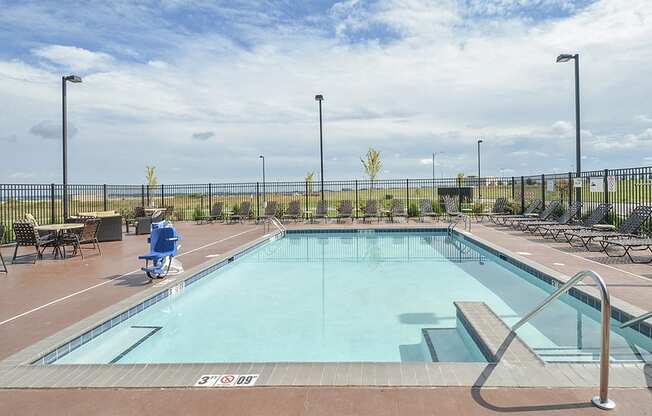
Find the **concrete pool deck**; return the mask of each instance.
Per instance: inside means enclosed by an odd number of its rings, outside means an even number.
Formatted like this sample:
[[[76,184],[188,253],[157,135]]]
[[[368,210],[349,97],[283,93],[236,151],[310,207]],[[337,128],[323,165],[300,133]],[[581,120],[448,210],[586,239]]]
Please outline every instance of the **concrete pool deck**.
[[[7,356],[129,297],[151,289],[142,273],[134,272],[139,266],[136,256],[144,251],[146,237],[129,235],[121,242],[103,244],[103,256],[89,256],[85,259],[48,260],[32,265],[11,265],[8,277],[0,276],[0,359]],[[487,377],[486,365],[458,367],[454,372],[445,365],[417,366],[394,364],[369,365],[367,371],[374,371],[365,377],[365,362],[360,365],[360,381],[352,384],[352,375],[358,374],[356,364],[345,364],[345,372],[338,371],[338,365],[307,364],[269,365],[260,369],[261,384],[272,386],[348,385],[352,395],[363,391],[364,386],[379,386],[386,390],[401,392],[407,390],[388,386],[416,386],[426,384],[418,380],[425,375],[431,386],[466,386],[461,390],[473,395],[472,386],[483,386],[483,392],[493,386],[507,394],[512,389],[504,387],[532,387],[524,391],[534,393],[536,387],[556,387],[555,392],[580,389],[597,385],[597,376],[591,364],[579,372],[575,366],[563,365],[553,371],[550,365],[519,377],[514,368],[495,367]],[[539,239],[486,226],[474,224],[471,234],[567,275],[587,268],[597,271],[608,281],[612,295],[641,308],[649,307],[652,282],[645,274],[651,273],[646,265],[602,264],[592,252],[585,259],[580,252],[564,252],[562,245],[541,244]],[[178,228],[184,239],[181,258],[186,269],[208,263],[214,258],[240,246],[254,241],[264,235],[263,226],[214,224],[198,226],[188,223],[179,223]],[[191,386],[200,374],[218,374],[227,372],[255,370],[251,364],[216,365],[208,364],[184,374],[168,366],[159,366],[157,377],[165,387]],[[630,387],[651,385],[652,371],[642,365],[614,365],[612,369],[612,385]],[[135,378],[137,367],[119,369],[123,376],[105,373],[106,383],[95,383],[99,386],[120,386],[115,380]],[[56,380],[57,387],[76,386],[71,378],[83,379],[85,368],[70,368],[69,377]],[[651,404],[648,389],[625,390],[629,394],[639,395],[640,411]],[[348,224],[288,224],[287,228],[340,228],[353,226]],[[27,382],[27,386],[48,386],[57,375],[43,373],[36,384]],[[359,224],[354,227],[405,227],[405,224]],[[174,389],[169,391],[170,404],[175,395],[198,395],[202,393],[181,393]],[[431,227],[432,223],[410,223],[410,227]],[[34,398],[43,396],[42,392],[28,389],[20,393],[34,391]],[[590,411],[596,409],[571,408],[555,410]],[[256,391],[274,388],[283,391],[283,387],[255,387]],[[81,392],[70,393],[90,398],[93,394],[88,390],[86,396]],[[236,396],[240,394],[217,392],[219,396]],[[477,411],[491,411],[490,407],[479,406]],[[305,396],[289,392],[298,387],[288,388],[288,395]],[[123,393],[127,395],[139,395],[137,390]],[[398,374],[387,368],[392,365],[398,368]],[[346,392],[346,388],[340,387],[333,391]],[[50,373],[49,367],[42,367],[42,371]],[[6,258],[10,251],[3,249]],[[17,377],[17,386],[22,384]]]

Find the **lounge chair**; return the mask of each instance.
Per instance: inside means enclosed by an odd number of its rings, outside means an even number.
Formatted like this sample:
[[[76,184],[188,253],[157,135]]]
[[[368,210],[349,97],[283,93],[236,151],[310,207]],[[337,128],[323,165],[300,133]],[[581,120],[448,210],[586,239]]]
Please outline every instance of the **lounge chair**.
[[[4,237],[5,231],[5,226],[2,224],[0,224],[0,245],[1,247],[2,243]],[[6,264],[1,252],[0,253],[0,261],[2,264],[3,270],[0,270],[1,271],[5,273],[8,273],[8,268],[7,270]]]
[[[247,219],[251,216],[251,202],[247,201],[243,201],[245,202],[242,202],[237,213],[234,214],[230,216],[231,221],[236,222],[234,221],[242,222]]]
[[[543,238],[547,238],[551,237],[557,242],[559,235],[560,235],[568,231],[583,230],[587,230],[598,224],[606,218],[611,209],[611,204],[603,203],[596,207],[585,220],[581,221],[578,223],[570,223],[563,225],[550,225],[539,227],[538,231]]]
[[[535,233],[539,228],[543,226],[554,225],[566,225],[576,217],[578,213],[581,209],[582,204],[576,201],[571,203],[567,210],[560,216],[555,220],[533,221],[523,223],[521,227],[522,231],[528,231],[531,233]]]
[[[490,218],[493,216],[497,216],[504,215],[507,207],[507,198],[499,197],[494,202],[491,212],[484,212],[476,213],[475,216],[481,222],[486,218]]]
[[[223,202],[215,202],[211,208],[209,215],[203,216],[197,218],[197,223],[200,224],[203,222],[208,223],[218,219],[223,219],[223,209],[224,205]]]
[[[459,218],[466,219],[467,217],[466,215],[458,210],[458,207],[456,202],[453,198],[448,196],[444,196],[444,202],[446,213],[450,222],[452,222],[454,218]]]
[[[642,238],[634,238],[612,239],[605,239],[599,240],[603,250],[609,257],[623,257],[627,255],[632,263],[642,264],[652,263],[652,257],[645,261],[638,261],[633,258],[630,251],[644,251],[649,250],[652,254],[652,238],[648,237]],[[622,254],[613,254],[612,249],[617,248],[622,249]]]
[[[589,245],[596,240],[619,239],[635,237],[640,237],[636,234],[645,221],[649,218],[652,213],[652,207],[642,205],[636,207],[624,221],[620,225],[616,230],[586,230],[568,231],[564,233],[567,241],[573,247],[583,247],[590,251],[597,251],[590,249]],[[572,244],[575,240],[579,240],[580,244]],[[601,244],[599,252],[605,250]]]
[[[553,213],[557,210],[561,202],[557,200],[553,200],[536,216],[528,216],[515,218],[511,218],[504,221],[504,224],[512,227],[517,229],[523,227],[525,223],[540,221],[545,221],[552,217]]]
[[[290,201],[288,205],[288,209],[282,218],[285,219],[294,220],[296,223],[301,217],[301,202],[297,200],[292,200],[294,201]]]
[[[353,222],[352,210],[353,212],[352,202],[349,200],[341,200],[338,209],[337,221],[339,222],[340,220],[350,218]]]
[[[82,249],[82,245],[92,244],[94,250],[96,247],[100,256],[102,254],[97,236],[98,230],[101,222],[97,219],[89,219],[84,222],[84,227],[79,229],[72,230],[63,235],[61,239],[61,245],[63,248],[63,257],[66,258],[65,247],[68,246],[73,246],[73,257],[78,251],[83,259],[84,257]]]
[[[13,225],[13,229],[15,236],[15,244],[16,244],[12,260],[12,264],[16,260],[19,247],[34,247],[36,251],[36,259],[42,259],[42,252],[48,247],[53,247],[57,242],[55,237],[51,235],[40,236],[35,228],[34,224],[28,220],[22,220],[14,223]]]
[[[406,223],[408,220],[408,214],[403,204],[400,200],[395,200],[392,201],[392,203],[390,213],[390,219],[393,223],[395,217],[402,217],[406,218]]]
[[[426,217],[437,219],[439,216],[439,214],[434,212],[432,208],[432,201],[429,199],[421,199],[419,202],[419,207],[420,209],[419,214],[419,218],[423,223],[423,218]]]
[[[267,219],[278,216],[277,215],[278,207],[278,205],[277,201],[267,201],[265,206],[264,213],[259,217],[262,219]]]
[[[316,219],[324,219],[324,221],[327,221],[328,217],[328,206],[327,201],[323,200],[319,200],[321,201],[318,201],[314,216],[313,218]]]
[[[542,199],[534,199],[528,206],[522,214],[508,214],[506,213],[501,215],[499,214],[489,217],[495,224],[504,224],[506,220],[514,218],[522,218],[526,217],[535,216],[534,212],[541,207],[542,203]]]
[[[376,200],[367,200],[366,203],[362,218],[365,223],[367,218],[376,218],[379,222],[380,220],[378,208],[378,201]]]

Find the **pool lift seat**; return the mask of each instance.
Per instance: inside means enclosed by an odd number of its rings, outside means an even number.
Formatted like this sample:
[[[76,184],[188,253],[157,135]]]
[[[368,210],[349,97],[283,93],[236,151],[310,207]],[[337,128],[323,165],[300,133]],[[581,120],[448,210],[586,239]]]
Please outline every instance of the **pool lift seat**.
[[[177,255],[178,247],[177,242],[183,240],[169,221],[165,221],[152,224],[151,235],[149,239],[150,245],[150,252],[145,255],[139,256],[139,259],[146,261],[145,267],[141,268],[147,275],[151,279],[166,277],[170,270],[173,258]],[[150,260],[152,263],[150,267]]]

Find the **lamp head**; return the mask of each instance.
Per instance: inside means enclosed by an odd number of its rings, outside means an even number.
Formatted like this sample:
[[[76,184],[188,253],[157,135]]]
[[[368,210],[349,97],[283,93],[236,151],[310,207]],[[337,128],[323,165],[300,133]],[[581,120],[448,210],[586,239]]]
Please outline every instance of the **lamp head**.
[[[483,141],[484,140],[480,139],[478,140],[478,144],[483,143]]]
[[[264,159],[264,156],[263,155],[259,155],[259,158]]]
[[[570,61],[571,59],[575,59],[575,56],[570,54],[560,54],[556,59],[556,63],[562,63]]]
[[[317,95],[315,95],[315,100],[318,101],[322,101],[324,100],[323,95],[319,94]]]
[[[82,81],[81,77],[80,77],[76,75],[69,75],[64,77],[64,80],[67,81],[75,83],[81,83]]]

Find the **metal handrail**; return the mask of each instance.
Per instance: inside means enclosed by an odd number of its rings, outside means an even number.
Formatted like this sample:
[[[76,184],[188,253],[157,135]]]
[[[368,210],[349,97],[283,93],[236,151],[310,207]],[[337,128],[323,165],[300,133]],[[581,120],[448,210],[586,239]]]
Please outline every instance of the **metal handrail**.
[[[648,318],[652,317],[652,311],[643,314],[630,320],[625,322],[620,325],[620,328],[625,328],[644,320],[648,319]]]
[[[266,228],[266,232],[269,232],[269,227],[270,223],[274,225],[282,235],[285,235],[287,230],[286,229],[280,221],[276,217],[272,216],[267,218],[266,217],[265,223],[267,227]]]
[[[547,298],[539,305],[527,314],[512,327],[512,331],[515,331],[552,302],[570,289],[586,277],[591,277],[596,284],[600,292],[601,298],[601,317],[602,337],[600,359],[600,390],[599,395],[592,398],[592,403],[596,406],[605,410],[609,410],[615,408],[615,403],[608,398],[609,372],[610,336],[610,328],[611,306],[609,293],[603,279],[596,273],[589,270],[585,270],[577,273]]]

